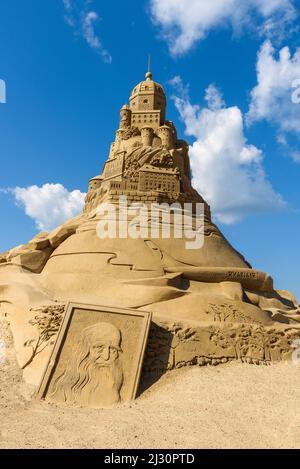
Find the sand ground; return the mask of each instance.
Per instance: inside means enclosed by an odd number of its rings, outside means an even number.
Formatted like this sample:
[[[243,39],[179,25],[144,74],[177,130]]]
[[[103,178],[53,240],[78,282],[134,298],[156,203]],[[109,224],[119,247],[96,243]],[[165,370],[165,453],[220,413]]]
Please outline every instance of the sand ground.
[[[147,448],[300,448],[300,366],[289,363],[282,363],[270,366],[261,366],[233,363],[215,367],[194,367],[180,369],[165,375],[151,387],[146,390],[136,401],[110,409],[96,410],[53,405],[42,401],[32,400],[30,396],[32,390],[22,382],[20,371],[17,367],[12,347],[8,347],[5,363],[0,366],[0,448],[104,448],[108,449]]]

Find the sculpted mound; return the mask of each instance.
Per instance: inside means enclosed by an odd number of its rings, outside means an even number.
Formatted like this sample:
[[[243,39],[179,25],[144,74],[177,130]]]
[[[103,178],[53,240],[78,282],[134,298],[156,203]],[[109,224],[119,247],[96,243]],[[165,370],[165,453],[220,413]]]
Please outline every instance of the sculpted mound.
[[[130,98],[130,105],[122,106],[120,124],[101,175],[91,179],[83,214],[67,222],[50,233],[41,232],[27,244],[0,255],[0,306],[10,323],[19,364],[28,383],[39,385],[47,363],[64,314],[66,304],[71,301],[115,307],[141,309],[153,312],[152,322],[145,358],[142,379],[145,383],[150,375],[158,376],[168,370],[190,364],[200,365],[224,363],[231,360],[239,360],[257,364],[264,364],[289,358],[293,351],[293,341],[300,336],[300,309],[292,293],[274,291],[272,278],[267,274],[255,270],[228,242],[212,221],[209,206],[192,187],[187,143],[178,139],[174,124],[166,119],[166,98],[162,87],[153,81],[149,71],[145,80],[135,87]],[[127,204],[140,204],[149,209],[145,218],[140,218],[139,237],[120,236],[120,224],[131,229],[136,213],[124,219],[123,206],[125,200]],[[98,207],[102,204],[113,206],[118,220],[114,237],[99,237],[99,223],[107,219]],[[176,236],[176,230],[183,228],[184,219],[176,216],[181,210],[181,216],[188,212],[194,228],[198,229],[201,246],[187,249],[188,236]],[[152,204],[176,204],[168,220],[161,211],[156,221],[158,236],[146,228]],[[161,230],[170,227],[170,236],[164,237]],[[203,223],[199,229],[197,223],[200,217]],[[197,206],[203,207],[199,217]]]

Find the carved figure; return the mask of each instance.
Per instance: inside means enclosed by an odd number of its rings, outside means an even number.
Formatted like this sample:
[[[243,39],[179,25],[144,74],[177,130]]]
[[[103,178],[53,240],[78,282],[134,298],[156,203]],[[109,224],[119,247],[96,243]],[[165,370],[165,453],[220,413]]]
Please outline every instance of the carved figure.
[[[109,323],[100,322],[83,330],[78,345],[74,351],[70,364],[56,380],[53,384],[53,391],[49,394],[49,398],[55,401],[61,401],[74,404],[93,406],[97,407],[103,405],[111,405],[120,402],[120,392],[123,382],[123,375],[122,366],[120,358],[121,348],[121,332],[113,325]]]

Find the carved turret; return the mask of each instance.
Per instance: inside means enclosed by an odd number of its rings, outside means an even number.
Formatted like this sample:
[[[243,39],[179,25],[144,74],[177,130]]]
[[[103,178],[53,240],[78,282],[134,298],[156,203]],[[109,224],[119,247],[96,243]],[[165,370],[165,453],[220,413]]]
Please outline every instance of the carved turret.
[[[173,136],[173,129],[168,126],[165,125],[158,128],[157,133],[159,137],[161,140],[162,147],[166,149],[171,149],[174,147]]]
[[[116,132],[116,138],[115,142],[116,144],[120,144],[120,143],[123,139],[125,135],[125,131],[122,129],[118,129]]]
[[[128,105],[127,104],[123,106],[120,111],[120,129],[127,129],[131,127],[131,111]]]
[[[103,180],[103,176],[99,175],[92,178],[89,182],[89,190],[95,190],[99,188],[100,188],[101,184]]]
[[[152,127],[148,126],[146,126],[141,129],[141,133],[142,143],[144,146],[152,146],[153,139],[154,135],[154,131]]]

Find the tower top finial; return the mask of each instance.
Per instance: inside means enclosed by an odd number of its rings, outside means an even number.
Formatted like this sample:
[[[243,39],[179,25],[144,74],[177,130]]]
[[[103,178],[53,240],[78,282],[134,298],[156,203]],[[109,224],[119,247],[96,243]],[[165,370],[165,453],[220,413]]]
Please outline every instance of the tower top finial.
[[[146,74],[146,79],[148,80],[152,80],[151,64],[151,57],[149,54],[148,59],[148,70]]]

